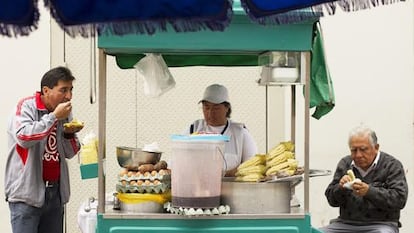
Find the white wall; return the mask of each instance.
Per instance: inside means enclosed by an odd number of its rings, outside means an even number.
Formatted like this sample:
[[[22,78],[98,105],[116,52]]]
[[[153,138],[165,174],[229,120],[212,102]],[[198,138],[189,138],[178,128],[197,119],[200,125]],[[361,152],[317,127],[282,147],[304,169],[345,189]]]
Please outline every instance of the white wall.
[[[0,208],[0,232],[11,232],[8,204],[4,200],[4,169],[6,161],[8,148],[7,147],[7,119],[13,107],[20,98],[31,95],[40,89],[40,81],[43,75],[50,67],[50,42],[49,38],[50,30],[49,26],[50,18],[47,11],[42,7],[41,10],[40,20],[38,29],[33,32],[28,37],[9,38],[0,36],[0,79],[2,82],[2,95],[0,103],[0,143],[0,177],[0,187],[1,191]]]
[[[338,159],[348,153],[346,142],[349,129],[363,121],[376,129],[382,149],[400,158],[406,167],[410,189],[413,182],[413,155],[414,151],[413,124],[414,95],[413,48],[413,5],[411,1],[353,13],[339,13],[321,19],[325,40],[326,54],[332,75],[337,105],[331,113],[319,120],[311,119],[311,168],[329,169],[334,170]],[[114,157],[114,146],[124,144],[139,145],[161,138],[162,146],[168,150],[168,139],[164,132],[177,132],[189,121],[201,115],[193,101],[187,100],[178,104],[166,104],[160,100],[149,100],[142,96],[142,83],[140,77],[132,70],[127,71],[118,69],[110,57],[108,63],[110,84],[108,104],[108,111],[122,114],[108,114],[108,121],[112,122],[107,129],[109,149],[107,151],[109,171],[107,182],[107,190],[112,192],[118,166]],[[6,142],[6,119],[11,108],[19,98],[31,94],[38,89],[41,76],[49,67],[49,38],[47,13],[42,12],[40,28],[27,38],[0,38],[0,58],[4,91],[0,103],[0,130],[1,152],[0,168],[4,168],[7,153]],[[231,86],[230,90],[236,97],[234,105],[234,118],[246,122],[260,146],[264,151],[264,129],[260,127],[256,128],[256,118],[263,119],[263,115],[254,111],[263,107],[261,89],[254,85],[255,69],[238,70],[225,68],[214,70],[193,68],[186,71],[179,69],[173,70],[179,84],[175,90],[165,94],[164,98],[175,98],[172,93],[180,93],[182,98],[198,98],[207,82],[222,80]],[[69,40],[66,46],[68,67],[73,70],[77,80],[74,91],[75,113],[81,119],[86,121],[85,133],[97,129],[97,106],[89,104],[89,41],[81,39]],[[68,232],[78,232],[76,220],[79,204],[90,196],[97,196],[96,180],[80,180],[77,161],[71,161],[72,198],[68,206]],[[338,210],[328,206],[323,194],[325,188],[331,177],[316,177],[311,179],[310,206],[312,217],[312,224],[317,227],[327,223],[330,218],[336,217]],[[143,109],[164,108],[174,116],[156,116],[156,123],[147,129],[146,122],[126,122],[127,114],[136,114],[136,105]],[[409,233],[414,224],[409,221],[414,215],[414,207],[411,191],[407,207],[402,211],[403,233]],[[0,201],[0,214],[6,217],[0,218],[0,232],[10,232],[9,211],[5,201]],[[62,56],[62,49],[59,44],[52,42],[57,47],[53,47],[53,57]],[[197,86],[184,86],[186,81],[193,78],[201,81]],[[250,101],[241,95],[247,93],[257,99]],[[60,59],[53,58],[52,64],[61,64]],[[0,173],[0,187],[3,187],[3,173]],[[131,130],[130,126],[137,127],[137,131]],[[139,117],[151,117],[150,113]],[[185,116],[184,120],[177,116]],[[245,89],[248,85],[253,88]]]

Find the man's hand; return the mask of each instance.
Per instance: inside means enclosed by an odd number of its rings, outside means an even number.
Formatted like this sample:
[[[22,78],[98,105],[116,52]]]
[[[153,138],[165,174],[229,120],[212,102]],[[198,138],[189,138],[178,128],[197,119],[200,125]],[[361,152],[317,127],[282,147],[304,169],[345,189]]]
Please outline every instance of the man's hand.
[[[352,181],[351,177],[349,175],[345,175],[340,179],[339,184],[339,185],[341,189],[345,189],[344,184],[348,183],[348,182]]]
[[[58,104],[58,105],[53,112],[53,113],[56,117],[58,120],[62,120],[67,118],[71,112],[72,110],[71,102],[69,101],[67,102]]]
[[[361,181],[356,181],[358,182],[354,182],[354,184],[352,186],[354,194],[358,196],[365,196],[369,189],[369,185],[368,184]]]

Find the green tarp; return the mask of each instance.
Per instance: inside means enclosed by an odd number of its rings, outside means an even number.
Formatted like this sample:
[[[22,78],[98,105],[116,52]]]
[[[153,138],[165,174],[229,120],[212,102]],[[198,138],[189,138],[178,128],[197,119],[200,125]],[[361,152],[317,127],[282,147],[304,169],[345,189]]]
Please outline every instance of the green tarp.
[[[316,107],[312,117],[319,119],[328,113],[334,108],[335,104],[334,92],[332,82],[327,64],[326,65],[325,57],[322,34],[318,23],[315,26],[315,35],[313,40],[311,62],[311,70],[310,93],[310,108]]]

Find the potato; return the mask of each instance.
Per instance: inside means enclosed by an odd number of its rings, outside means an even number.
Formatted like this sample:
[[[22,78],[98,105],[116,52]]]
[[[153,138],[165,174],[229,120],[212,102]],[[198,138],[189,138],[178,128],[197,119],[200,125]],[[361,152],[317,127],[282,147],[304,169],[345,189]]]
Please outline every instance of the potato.
[[[157,172],[158,171],[162,169],[166,169],[168,166],[167,162],[163,160],[159,161],[156,165],[155,163],[154,168]]]
[[[149,172],[153,171],[154,169],[154,165],[152,164],[142,164],[144,165],[140,165],[138,168],[138,171],[142,173]]]

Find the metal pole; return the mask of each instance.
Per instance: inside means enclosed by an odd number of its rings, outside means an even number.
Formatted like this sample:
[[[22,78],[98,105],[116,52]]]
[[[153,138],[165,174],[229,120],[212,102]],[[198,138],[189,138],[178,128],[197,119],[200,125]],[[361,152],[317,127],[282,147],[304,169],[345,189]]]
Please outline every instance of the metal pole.
[[[305,79],[305,83],[304,88],[305,88],[304,119],[304,165],[305,169],[304,178],[304,188],[305,196],[304,200],[305,208],[304,206],[305,213],[309,213],[309,154],[309,145],[310,123],[310,113],[309,109],[310,103],[310,79],[311,61],[310,52],[301,52],[301,67],[305,66],[301,70],[301,75],[304,75]]]
[[[106,141],[106,92],[107,88],[106,77],[106,56],[103,49],[99,49],[99,93],[98,115],[99,113],[98,120],[98,136],[99,140],[98,147],[98,213],[105,213],[105,183],[104,164],[106,156],[106,147],[105,149]]]
[[[291,85],[291,129],[290,136],[292,143],[295,143],[296,141],[296,87],[295,85]]]

